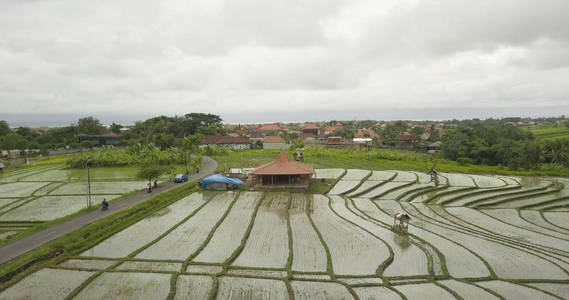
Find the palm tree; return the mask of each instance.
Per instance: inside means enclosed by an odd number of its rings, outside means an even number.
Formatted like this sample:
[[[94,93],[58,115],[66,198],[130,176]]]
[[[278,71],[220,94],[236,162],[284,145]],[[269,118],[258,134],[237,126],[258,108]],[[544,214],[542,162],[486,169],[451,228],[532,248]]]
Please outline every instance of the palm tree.
[[[565,141],[558,139],[556,140],[547,141],[547,142],[544,148],[544,155],[549,162],[555,164],[566,166],[568,165],[569,161],[567,153],[567,149]]]

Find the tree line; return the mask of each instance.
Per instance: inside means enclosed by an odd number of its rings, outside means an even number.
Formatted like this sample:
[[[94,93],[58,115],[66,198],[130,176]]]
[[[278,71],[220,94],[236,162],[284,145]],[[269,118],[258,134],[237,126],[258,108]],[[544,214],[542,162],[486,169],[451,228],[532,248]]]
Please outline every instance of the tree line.
[[[494,121],[472,122],[460,125],[455,129],[447,129],[441,137],[441,154],[444,158],[466,164],[502,165],[513,170],[522,169],[565,168],[569,167],[569,139],[561,139],[538,141],[528,130]]]
[[[33,130],[28,127],[19,127],[14,130],[11,129],[6,121],[0,121],[0,150],[15,150],[38,149],[45,153],[50,149],[63,148],[77,148],[94,146],[87,141],[79,143],[79,135],[98,135],[112,133],[120,134],[125,137],[123,142],[125,146],[154,144],[162,150],[177,146],[182,146],[182,138],[198,133],[203,135],[223,133],[221,117],[213,114],[195,113],[190,113],[182,116],[169,117],[165,116],[160,116],[137,122],[133,127],[126,131],[121,131],[122,125],[113,123],[106,129],[97,118],[91,117],[80,118],[77,123],[62,127],[54,128],[44,131]]]

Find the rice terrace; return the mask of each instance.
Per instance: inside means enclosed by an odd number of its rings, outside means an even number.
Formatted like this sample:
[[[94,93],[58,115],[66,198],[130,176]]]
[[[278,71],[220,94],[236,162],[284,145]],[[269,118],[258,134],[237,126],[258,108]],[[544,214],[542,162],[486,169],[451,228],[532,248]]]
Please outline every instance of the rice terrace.
[[[306,189],[276,187],[263,189],[254,187],[230,191],[188,189],[179,199],[71,256],[61,257],[6,286],[0,294],[0,299],[104,299],[113,298],[148,299],[566,299],[569,292],[569,180],[563,178],[472,174],[438,172],[434,181],[432,175],[420,171],[315,168],[311,184],[326,186],[325,193],[308,193]],[[15,231],[29,222],[56,218],[75,210],[71,204],[52,213],[50,204],[74,195],[77,189],[67,173],[57,168],[44,167],[33,172],[15,172],[2,179],[2,225],[5,233],[11,221]],[[121,189],[116,189],[111,181],[96,184],[101,197],[138,188],[140,183],[121,183]],[[408,228],[403,228],[393,222],[396,212],[410,216]],[[283,152],[275,163],[281,163],[280,167],[295,163]],[[35,202],[43,204],[35,209],[26,209],[26,204]],[[247,165],[231,172],[245,172]],[[282,179],[274,177],[273,184]]]
[[[220,0],[23,1],[0,0],[0,300],[70,300],[74,299],[189,300],[403,300],[490,299],[529,300],[569,298],[569,0],[360,0],[356,1]]]

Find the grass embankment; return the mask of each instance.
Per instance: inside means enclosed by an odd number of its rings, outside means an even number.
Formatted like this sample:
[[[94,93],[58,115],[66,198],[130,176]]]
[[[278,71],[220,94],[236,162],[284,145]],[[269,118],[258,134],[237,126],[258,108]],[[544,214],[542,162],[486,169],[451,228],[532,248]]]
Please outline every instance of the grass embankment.
[[[191,193],[199,190],[197,183],[190,183],[177,188],[154,197],[134,207],[111,216],[71,233],[18,258],[0,268],[0,290],[4,289],[8,286],[11,279],[17,280],[62,257],[78,255],[85,250],[106,239],[116,233],[186,196]]]
[[[542,141],[557,139],[569,139],[569,128],[564,126],[531,126],[527,128],[536,138],[537,140]]]
[[[510,170],[502,166],[472,165],[460,165],[454,162],[426,154],[416,153],[404,153],[386,150],[363,151],[342,149],[338,150],[332,149],[324,149],[320,147],[308,147],[303,152],[306,163],[311,165],[315,168],[350,168],[376,170],[412,170],[426,172],[431,169],[434,163],[437,170],[444,172],[466,173],[473,174],[490,174],[532,176],[556,176],[569,177],[569,170],[565,169],[547,170]],[[214,159],[220,162],[219,172],[229,171],[230,168],[253,168],[275,160],[281,150],[244,150],[242,151],[231,151],[226,155],[213,156]],[[287,151],[288,155],[292,157],[294,151]]]
[[[8,176],[15,171],[27,169],[42,166],[59,165],[65,165],[70,157],[62,156],[51,156],[43,157],[34,157],[30,159],[36,159],[37,161],[33,163],[28,164],[24,164],[14,167],[10,167],[1,172],[0,173],[0,177],[4,176]]]

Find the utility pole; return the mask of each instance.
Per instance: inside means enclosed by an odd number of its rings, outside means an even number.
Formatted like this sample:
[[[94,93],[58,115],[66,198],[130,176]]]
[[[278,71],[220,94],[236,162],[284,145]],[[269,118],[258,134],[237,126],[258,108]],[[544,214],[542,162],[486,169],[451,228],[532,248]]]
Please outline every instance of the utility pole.
[[[86,164],[87,174],[87,207],[90,208],[92,204],[91,197],[91,192],[90,177],[89,164],[90,160],[87,160]]]

